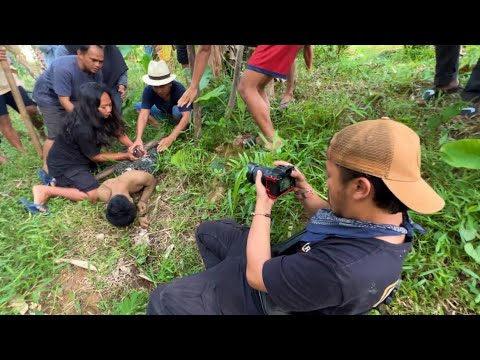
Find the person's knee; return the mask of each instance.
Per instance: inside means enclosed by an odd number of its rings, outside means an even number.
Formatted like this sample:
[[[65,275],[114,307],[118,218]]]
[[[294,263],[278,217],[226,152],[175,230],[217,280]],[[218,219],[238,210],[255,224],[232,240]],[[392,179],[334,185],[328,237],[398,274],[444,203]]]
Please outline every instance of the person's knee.
[[[243,78],[240,81],[238,88],[239,93],[242,98],[244,99],[247,88],[246,83]]]
[[[217,221],[203,221],[197,228],[196,232],[197,240],[199,236],[203,234],[209,234],[213,232],[218,225]]]
[[[234,219],[230,218],[224,218],[226,219],[216,220],[204,221],[197,227],[196,234],[196,240],[201,242],[204,235],[217,235],[220,233],[228,231],[236,227],[240,226]]]
[[[149,301],[148,303],[146,313],[148,315],[160,315],[165,314],[164,310],[163,301],[163,291],[167,288],[168,284],[167,284],[157,287],[150,295]]]
[[[143,103],[139,102],[136,102],[138,103],[135,103],[134,107],[137,112],[140,112],[141,108],[141,104]]]
[[[172,109],[172,115],[174,120],[178,121],[182,118],[183,114],[179,109],[179,108],[176,104]]]
[[[0,115],[0,127],[3,128],[11,128],[12,126],[11,120],[8,114]]]

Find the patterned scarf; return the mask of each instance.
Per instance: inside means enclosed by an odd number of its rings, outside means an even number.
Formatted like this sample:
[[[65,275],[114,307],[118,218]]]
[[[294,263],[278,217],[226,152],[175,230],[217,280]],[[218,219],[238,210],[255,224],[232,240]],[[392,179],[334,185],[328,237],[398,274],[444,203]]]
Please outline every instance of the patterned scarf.
[[[306,228],[306,232],[303,236],[302,241],[309,242],[319,241],[329,237],[348,238],[367,238],[383,236],[407,235],[408,237],[412,237],[415,230],[423,234],[428,233],[420,226],[412,221],[407,212],[403,212],[403,221],[400,226],[381,224],[357,220],[338,217],[334,215],[331,209],[320,209],[311,219],[310,223]]]

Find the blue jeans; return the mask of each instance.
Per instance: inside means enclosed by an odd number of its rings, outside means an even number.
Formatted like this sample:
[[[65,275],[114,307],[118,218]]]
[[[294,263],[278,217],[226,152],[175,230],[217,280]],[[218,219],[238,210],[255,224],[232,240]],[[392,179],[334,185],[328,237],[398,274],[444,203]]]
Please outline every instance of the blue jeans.
[[[150,110],[150,115],[151,115],[158,120],[166,121],[174,124],[178,124],[178,123],[182,117],[182,113],[179,109],[177,105],[173,106],[172,110],[172,114],[159,110],[154,104]],[[134,107],[138,113],[141,109],[141,102],[137,102]]]

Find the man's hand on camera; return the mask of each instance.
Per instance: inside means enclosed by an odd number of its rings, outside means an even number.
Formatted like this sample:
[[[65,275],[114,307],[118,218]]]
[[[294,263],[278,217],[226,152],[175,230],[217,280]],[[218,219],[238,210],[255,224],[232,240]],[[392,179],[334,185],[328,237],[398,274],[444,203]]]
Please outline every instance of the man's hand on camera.
[[[262,175],[262,171],[258,170],[256,175],[256,179],[255,184],[257,196],[256,209],[256,213],[258,209],[261,212],[265,212],[269,213],[271,210],[274,204],[274,200],[268,197],[265,186],[264,186],[261,181]]]
[[[296,168],[292,171],[291,175],[296,181],[296,185],[294,189],[297,192],[302,192],[311,189],[311,187],[306,180],[304,175],[299,171],[297,167],[294,167]],[[275,161],[272,163],[276,166],[281,166],[279,165],[288,166],[294,166],[293,164],[283,161]]]

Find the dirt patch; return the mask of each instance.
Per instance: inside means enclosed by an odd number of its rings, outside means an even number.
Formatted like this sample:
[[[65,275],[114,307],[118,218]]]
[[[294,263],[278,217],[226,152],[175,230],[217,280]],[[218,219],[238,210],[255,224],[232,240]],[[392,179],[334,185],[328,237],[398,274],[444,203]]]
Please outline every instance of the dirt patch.
[[[222,157],[227,158],[238,155],[238,154],[243,152],[250,146],[256,145],[254,141],[255,137],[251,134],[243,134],[236,136],[232,143],[232,144],[225,143],[218,145],[215,149],[215,153]]]
[[[226,191],[226,190],[221,184],[218,180],[215,180],[212,185],[212,191],[209,193],[207,197],[210,202],[215,203],[217,202],[217,200],[223,197]]]
[[[150,282],[138,276],[144,274],[135,266],[135,262],[126,260],[124,258],[120,258],[116,265],[114,270],[107,276],[105,280],[109,288],[112,289],[116,287],[127,288],[143,288],[147,290],[153,290],[154,285]]]
[[[101,312],[98,308],[98,304],[102,299],[102,294],[94,288],[93,281],[97,274],[88,271],[84,269],[72,266],[70,269],[66,268],[62,270],[60,275],[55,282],[59,286],[59,290],[55,293],[50,293],[47,299],[51,305],[44,305],[45,313],[56,314],[76,315],[79,314],[100,314]],[[53,299],[48,298],[53,297]]]
[[[458,115],[451,120],[449,124],[454,125],[455,129],[452,129],[450,132],[451,137],[458,140],[460,139],[473,138],[480,138],[480,116],[476,116],[471,118],[464,116]]]

